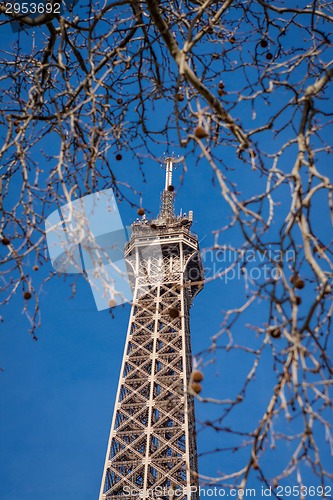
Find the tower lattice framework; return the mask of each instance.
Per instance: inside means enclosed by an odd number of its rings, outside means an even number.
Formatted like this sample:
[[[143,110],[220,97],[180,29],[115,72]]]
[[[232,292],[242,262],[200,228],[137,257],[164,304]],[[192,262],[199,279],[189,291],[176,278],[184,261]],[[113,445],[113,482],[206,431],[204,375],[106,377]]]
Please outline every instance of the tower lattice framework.
[[[140,497],[170,500],[170,491],[177,489],[177,498],[198,500],[198,472],[194,404],[194,400],[188,389],[192,365],[189,319],[190,306],[194,297],[202,288],[203,276],[197,237],[189,231],[192,221],[192,215],[174,216],[174,193],[168,190],[172,180],[172,159],[166,159],[166,185],[163,193],[160,214],[156,219],[148,221],[145,217],[132,225],[132,236],[125,249],[125,257],[132,275],[133,300],[116,399],[99,500],[109,500],[123,497],[136,500]]]

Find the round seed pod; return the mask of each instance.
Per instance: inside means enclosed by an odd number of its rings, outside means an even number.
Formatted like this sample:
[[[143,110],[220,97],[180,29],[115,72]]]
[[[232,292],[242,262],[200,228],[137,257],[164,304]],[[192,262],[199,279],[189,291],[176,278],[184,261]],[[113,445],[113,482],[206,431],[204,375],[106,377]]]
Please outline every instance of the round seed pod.
[[[137,211],[137,213],[139,216],[143,216],[145,213],[144,209],[140,207]]]
[[[201,371],[194,371],[192,374],[192,379],[194,382],[198,382],[198,383],[202,381],[204,377]]]
[[[109,308],[113,308],[117,306],[117,301],[114,299],[110,299],[108,302],[108,304]]]
[[[266,39],[262,39],[260,43],[261,47],[263,48],[267,48],[268,44],[267,40]]]
[[[234,44],[236,42],[236,38],[233,36],[231,36],[229,40],[230,43]]]
[[[276,326],[277,327],[270,327],[269,332],[271,336],[271,337],[276,338],[280,338],[281,336],[281,331],[280,327]]]
[[[31,294],[29,291],[25,291],[27,292],[24,292],[23,296],[25,300],[29,300],[30,299],[32,295]]]
[[[302,299],[301,297],[296,295],[295,298],[296,304],[299,305],[302,303]]]
[[[34,271],[38,271],[39,270],[39,266],[38,265],[34,265],[33,268]]]
[[[226,94],[224,90],[220,88],[218,91],[218,95],[220,96],[224,96]]]
[[[200,139],[204,138],[208,136],[208,134],[205,129],[201,126],[200,125],[195,128],[194,133],[195,136]]]
[[[218,85],[218,86],[220,89],[224,89],[225,87],[225,85],[223,81],[220,81]]]
[[[201,384],[194,382],[193,384],[192,382],[191,389],[197,394],[198,394],[202,391],[202,387]]]
[[[271,60],[273,57],[272,53],[268,52],[266,55],[266,59],[269,60]]]
[[[178,93],[177,98],[178,101],[180,102],[184,101],[185,95],[184,97],[184,93],[180,92],[182,93]]]
[[[122,155],[119,153],[118,153],[115,158],[116,158],[117,161],[121,161],[122,159]]]
[[[117,100],[117,104],[119,104],[119,105],[123,103],[123,100],[120,96]]]
[[[153,230],[157,229],[157,225],[155,223],[151,223],[150,225],[151,229],[155,229]]]
[[[168,310],[169,316],[173,319],[178,318],[180,314],[179,315],[179,310],[175,308],[171,308]]]
[[[293,283],[295,287],[295,288],[299,289],[303,289],[305,285],[305,283],[303,279],[299,277],[297,277],[293,282]]]
[[[8,246],[10,244],[10,240],[8,238],[4,237],[5,238],[2,238],[1,242],[4,246]]]
[[[173,192],[174,190],[174,186],[173,185],[169,185],[167,188],[168,191]]]

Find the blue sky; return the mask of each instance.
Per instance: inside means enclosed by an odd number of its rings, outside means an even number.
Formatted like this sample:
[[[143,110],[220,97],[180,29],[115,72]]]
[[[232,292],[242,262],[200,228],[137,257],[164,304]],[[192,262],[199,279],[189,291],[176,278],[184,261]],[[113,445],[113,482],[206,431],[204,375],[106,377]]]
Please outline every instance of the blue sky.
[[[98,312],[88,283],[81,277],[77,278],[76,294],[72,299],[71,280],[55,276],[40,291],[42,326],[37,332],[38,341],[34,342],[28,334],[28,324],[23,312],[22,296],[18,293],[2,313],[4,320],[0,325],[0,365],[4,370],[0,375],[1,397],[0,429],[0,470],[1,500],[96,500],[99,490],[129,314],[130,306],[117,307],[113,318],[107,310]],[[230,209],[222,198],[217,182],[213,186],[211,169],[203,160],[197,168],[189,155],[183,183],[179,183],[181,170],[174,171],[174,184],[177,191],[176,212],[194,210],[193,231],[198,235],[202,249],[214,245],[213,231],[226,225],[230,220]],[[222,279],[207,284],[195,300],[191,312],[192,351],[194,355],[209,347],[211,337],[219,331],[226,310],[241,305],[246,293],[244,279],[235,279],[227,283]],[[240,390],[254,358],[241,351],[226,351],[227,339],[223,339],[217,352],[203,355],[202,369],[205,375],[202,396],[221,399],[235,398]],[[225,419],[223,425],[233,425],[240,430],[249,430],[262,416],[274,383],[270,346],[262,354],[255,383],[249,389],[249,397],[236,415]],[[147,157],[144,167],[147,183],[143,182],[140,173],[133,166],[133,158],[124,152],[122,162],[116,162],[113,157],[117,151],[110,151],[110,160],[119,179],[130,183],[142,193],[142,205],[155,216],[158,212],[161,192],[164,186],[164,173],[155,162]],[[201,430],[202,422],[213,419],[222,413],[222,406],[199,402],[196,406],[198,426],[198,451],[203,453],[218,447],[234,446],[235,439],[210,429]],[[267,303],[257,301],[233,332],[235,342],[258,348],[263,340],[246,326],[251,322],[263,326],[267,320]],[[237,469],[249,452],[208,455],[199,459],[200,473],[212,476]],[[223,161],[235,170],[229,172],[230,177],[245,195],[256,190],[262,181],[250,169],[237,162],[233,153],[226,149]],[[331,231],[329,219],[321,215],[328,211],[321,197],[313,223],[324,240]],[[280,204],[277,208],[276,226],[272,230],[276,235],[289,208],[289,187],[280,188]],[[282,464],[289,445],[270,451],[265,471],[268,477]],[[118,207],[125,226],[137,219],[136,209],[123,202]],[[240,232],[234,230],[220,236],[219,243],[236,246],[241,242]],[[289,425],[282,418],[275,423],[278,430],[287,433],[295,428],[292,421]],[[52,269],[49,260],[34,279],[41,281]],[[14,36],[8,27],[3,30],[2,48]],[[262,487],[254,470],[250,477],[249,486]],[[156,146],[155,156],[161,156],[165,150]],[[332,459],[326,450],[322,459],[328,463]],[[329,174],[329,165],[321,164],[323,173]],[[285,157],[293,163],[293,148]],[[241,120],[246,124],[251,118],[247,113]],[[175,154],[184,154],[183,149],[174,147]],[[139,197],[130,193],[132,201],[139,203]],[[303,294],[303,308],[307,305],[306,290]],[[257,109],[259,121],[266,111]],[[159,101],[157,109],[163,109],[163,102]],[[158,120],[157,112],[151,119]],[[206,260],[203,265],[210,266],[210,262]],[[283,134],[278,141],[287,139]],[[316,480],[308,474],[309,481]],[[34,263],[28,261],[27,268]],[[325,441],[323,433],[319,439]],[[286,484],[294,484],[288,479]]]

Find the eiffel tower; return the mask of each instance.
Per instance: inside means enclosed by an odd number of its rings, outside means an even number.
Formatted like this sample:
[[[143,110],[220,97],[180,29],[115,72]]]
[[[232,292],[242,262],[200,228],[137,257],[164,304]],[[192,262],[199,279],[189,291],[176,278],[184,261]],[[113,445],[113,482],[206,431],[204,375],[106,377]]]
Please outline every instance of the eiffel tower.
[[[165,189],[162,193],[160,212],[156,219],[148,220],[145,215],[132,224],[132,235],[125,248],[125,258],[132,277],[133,300],[105,463],[100,491],[99,500],[117,500],[121,497],[135,500],[146,498],[199,500],[198,475],[194,402],[190,384],[192,368],[189,316],[192,300],[203,287],[203,271],[199,251],[197,236],[190,232],[194,213],[175,216],[174,207],[174,189],[172,185],[172,173],[176,158],[168,157],[163,160],[166,171]]]

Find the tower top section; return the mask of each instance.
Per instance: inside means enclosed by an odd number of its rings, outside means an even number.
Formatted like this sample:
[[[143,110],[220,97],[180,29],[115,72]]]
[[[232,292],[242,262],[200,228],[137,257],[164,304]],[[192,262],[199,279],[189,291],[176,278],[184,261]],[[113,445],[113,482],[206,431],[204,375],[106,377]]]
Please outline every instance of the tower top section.
[[[161,158],[161,165],[165,170],[165,184],[164,189],[161,194],[161,203],[159,213],[157,217],[149,219],[145,216],[132,224],[132,228],[135,233],[142,232],[143,229],[149,227],[154,230],[160,230],[163,232],[172,232],[181,230],[188,231],[192,224],[193,218],[193,212],[189,211],[188,215],[184,214],[176,215],[174,205],[175,196],[174,187],[172,183],[173,170],[177,168],[179,163],[184,159],[179,157],[172,153],[173,154],[164,154]]]
[[[203,272],[199,250],[198,237],[190,231],[193,220],[193,212],[175,214],[174,203],[174,188],[172,184],[172,177],[173,169],[182,159],[170,156],[164,156],[163,166],[166,170],[165,187],[161,195],[161,204],[159,213],[157,217],[148,219],[145,214],[131,225],[132,232],[131,237],[125,247],[125,257],[134,269],[144,254],[146,259],[167,259],[165,264],[153,265],[144,277],[145,281],[157,268],[157,281],[161,280],[160,271],[164,272],[168,275],[173,272],[171,262],[173,257],[184,258],[186,262],[185,267],[189,273],[187,281],[191,284],[191,294],[192,299],[202,288]],[[132,286],[135,286],[134,276],[138,274],[138,269],[133,274]]]

